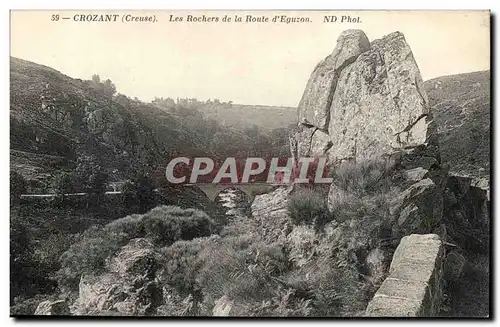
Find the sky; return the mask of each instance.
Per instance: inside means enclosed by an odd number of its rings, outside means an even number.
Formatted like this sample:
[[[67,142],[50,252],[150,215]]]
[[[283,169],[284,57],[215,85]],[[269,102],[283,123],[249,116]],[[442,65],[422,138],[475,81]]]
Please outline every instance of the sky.
[[[297,106],[309,77],[316,64],[332,52],[339,34],[346,29],[362,29],[371,41],[395,31],[403,33],[412,50],[424,80],[441,76],[490,69],[490,13],[486,11],[361,11],[357,12],[337,11],[290,11],[284,12],[262,11],[114,11],[11,11],[11,56],[20,58],[51,67],[73,78],[90,79],[93,74],[99,74],[102,79],[112,79],[119,93],[146,101],[159,97],[213,99],[243,104]],[[220,21],[226,14],[233,19],[235,15],[272,18],[276,15],[309,18],[309,23],[224,23]],[[120,14],[119,22],[78,22],[73,20],[74,14]],[[134,22],[122,23],[121,16],[128,14],[139,16],[156,16],[156,22]],[[186,22],[188,13],[194,16],[219,17],[219,22]],[[360,22],[339,22],[342,16],[359,17]],[[324,23],[324,15],[339,17],[336,23]],[[184,18],[183,22],[170,22],[170,15]],[[58,21],[51,20],[55,14],[61,15]],[[65,21],[61,17],[71,17]]]

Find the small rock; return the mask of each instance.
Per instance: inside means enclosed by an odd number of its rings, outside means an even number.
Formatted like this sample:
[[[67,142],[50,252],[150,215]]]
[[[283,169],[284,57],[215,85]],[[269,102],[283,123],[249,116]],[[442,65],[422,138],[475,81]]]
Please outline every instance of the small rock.
[[[414,182],[417,182],[427,177],[429,171],[428,170],[421,167],[417,167],[417,168],[406,170],[404,173],[407,179]]]
[[[35,311],[35,315],[70,315],[70,311],[68,306],[64,300],[60,300],[52,302],[53,301],[46,300],[48,301],[44,301],[39,304]]]
[[[234,303],[235,302],[231,300],[225,295],[215,302],[215,305],[212,311],[213,316],[229,316]]]
[[[386,271],[388,267],[387,263],[387,259],[388,255],[385,251],[378,247],[370,251],[366,259],[366,263],[368,267],[372,279],[375,285],[380,282],[384,279]]]

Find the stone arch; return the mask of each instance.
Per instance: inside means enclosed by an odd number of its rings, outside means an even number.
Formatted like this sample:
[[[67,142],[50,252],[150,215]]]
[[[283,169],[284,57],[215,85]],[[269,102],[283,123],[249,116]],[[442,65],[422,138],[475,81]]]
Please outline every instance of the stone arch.
[[[212,202],[215,202],[216,197],[224,190],[229,188],[233,188],[244,192],[250,201],[253,197],[253,192],[265,193],[270,192],[274,189],[274,185],[270,184],[261,183],[251,184],[216,184],[208,183],[206,184],[196,184],[196,186],[202,190]]]

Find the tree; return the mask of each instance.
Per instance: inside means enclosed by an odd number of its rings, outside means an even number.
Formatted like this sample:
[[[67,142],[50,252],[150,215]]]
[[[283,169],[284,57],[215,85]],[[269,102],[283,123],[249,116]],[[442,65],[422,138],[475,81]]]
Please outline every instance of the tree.
[[[77,166],[75,170],[75,178],[77,186],[83,191],[87,193],[91,196],[94,196],[98,198],[105,193],[108,179],[109,178],[108,174],[99,163],[98,159],[93,155],[81,155],[77,160]]]
[[[155,202],[155,196],[154,189],[155,189],[153,181],[147,175],[143,174],[138,176],[139,177],[135,180],[136,190],[136,196],[138,200],[141,214],[149,210],[154,206]]]
[[[11,170],[10,173],[10,197],[11,205],[19,203],[21,194],[26,193],[27,189],[27,183],[24,177],[20,174],[16,172]]]
[[[100,84],[100,76],[98,74],[94,74],[92,77],[92,82],[97,85]]]
[[[50,181],[50,185],[55,194],[63,199],[65,198],[65,194],[72,193],[73,191],[73,173],[65,171],[60,171],[55,173],[52,177]]]
[[[122,201],[124,205],[128,208],[132,207],[137,206],[140,213],[144,213],[153,208],[156,203],[155,194],[154,190],[155,188],[154,184],[150,177],[146,174],[138,173],[133,179],[132,181],[128,181],[123,185],[122,190]]]
[[[111,99],[116,92],[116,88],[114,84],[110,79],[108,79],[102,83],[102,91],[107,97]]]

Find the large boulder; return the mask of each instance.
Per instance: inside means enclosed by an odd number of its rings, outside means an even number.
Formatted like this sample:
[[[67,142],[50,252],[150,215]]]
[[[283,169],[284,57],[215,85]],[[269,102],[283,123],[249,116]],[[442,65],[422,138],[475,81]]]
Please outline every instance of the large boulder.
[[[422,166],[426,170],[432,166],[440,163],[436,126],[430,111],[420,72],[409,46],[402,33],[396,32],[374,41],[370,44],[362,31],[356,30],[347,30],[340,35],[335,49],[332,54],[319,63],[311,75],[298,108],[298,120],[299,130],[290,140],[293,157],[310,156],[328,156],[330,164],[335,164],[343,160],[362,159],[402,151],[407,152],[419,147],[410,157],[414,157],[408,164],[407,170]]]
[[[411,50],[402,33],[396,32],[372,42],[370,49],[359,56],[356,61],[343,69],[340,75],[332,100],[330,110],[330,121],[328,131],[333,145],[328,154],[333,161],[349,157],[362,158],[391,152],[395,149],[421,145],[431,141],[432,118],[428,108],[428,100],[422,85],[422,79]]]
[[[370,45],[369,41],[363,31],[359,30],[346,30],[339,37],[334,52],[319,63],[318,63],[310,77],[298,107],[298,117],[300,123],[312,125],[322,130],[327,131],[330,118],[329,110],[333,93],[335,91],[339,75],[343,68],[351,63],[362,53],[369,49]]]

